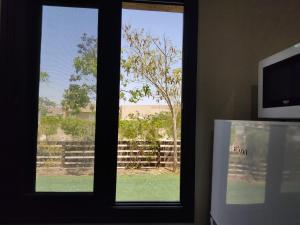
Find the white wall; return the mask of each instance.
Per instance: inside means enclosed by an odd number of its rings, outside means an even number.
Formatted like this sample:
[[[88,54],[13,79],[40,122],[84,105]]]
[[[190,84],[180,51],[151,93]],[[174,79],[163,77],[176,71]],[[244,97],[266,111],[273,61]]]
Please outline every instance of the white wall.
[[[212,133],[213,119],[217,118],[222,119],[251,119],[251,85],[257,85],[257,65],[258,61],[276,52],[286,48],[300,41],[300,15],[299,11],[300,7],[300,0],[250,0],[246,1],[236,0],[200,0],[199,17],[199,51],[198,62],[197,139],[196,176],[196,224],[203,225],[207,224],[209,213],[210,177],[211,137]]]

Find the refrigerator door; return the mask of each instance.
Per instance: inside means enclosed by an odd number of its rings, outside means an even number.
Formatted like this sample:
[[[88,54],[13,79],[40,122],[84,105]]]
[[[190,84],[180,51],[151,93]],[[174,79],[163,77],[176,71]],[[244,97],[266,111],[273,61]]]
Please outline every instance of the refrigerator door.
[[[213,175],[212,192],[212,203],[211,214],[217,225],[299,225],[300,198],[300,123],[294,123],[249,121],[235,121],[215,120],[214,141]]]

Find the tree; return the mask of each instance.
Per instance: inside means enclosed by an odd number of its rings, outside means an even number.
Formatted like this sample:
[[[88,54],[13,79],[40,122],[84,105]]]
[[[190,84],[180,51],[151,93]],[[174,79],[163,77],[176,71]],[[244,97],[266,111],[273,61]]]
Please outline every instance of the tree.
[[[39,130],[40,135],[43,134],[46,136],[46,141],[48,141],[49,136],[52,135],[56,134],[61,121],[60,117],[56,116],[42,116],[40,119],[39,127],[38,132]]]
[[[45,116],[47,114],[51,111],[51,108],[55,108],[56,107],[56,103],[48,98],[46,97],[39,97],[39,112],[41,116]],[[49,77],[50,77],[48,73],[43,71],[41,72],[40,73],[40,82],[43,83],[48,83],[49,81]]]
[[[158,102],[163,101],[168,105],[172,118],[173,155],[173,170],[176,171],[178,163],[177,158],[177,118],[181,109],[181,90],[182,72],[180,67],[177,67],[181,60],[181,51],[174,46],[171,41],[164,37],[161,39],[145,33],[143,29],[134,29],[129,25],[125,25],[123,29],[123,36],[129,45],[123,50],[125,51],[121,63],[122,67],[127,74],[128,82],[134,82],[142,85],[141,86],[130,90],[131,97],[130,101],[135,102],[139,101],[141,98],[150,96]]]
[[[86,86],[77,84],[70,84],[69,89],[65,90],[61,104],[63,107],[65,111],[69,112],[74,115],[74,114],[78,114],[80,111],[80,109],[86,107],[90,102],[90,100]]]
[[[51,135],[52,135],[56,134],[60,123],[60,117],[47,115],[52,111],[50,110],[56,107],[56,103],[48,98],[46,97],[39,97],[39,122],[38,127],[39,125],[38,133],[39,131],[39,136],[41,135],[45,135],[46,139],[47,142],[49,137]],[[49,82],[49,74],[46,72],[40,72],[40,81],[41,83],[45,83]]]
[[[123,37],[128,44],[128,47],[122,49],[122,58],[121,63],[122,69],[125,74],[121,74],[121,88],[120,97],[125,99],[129,95],[129,101],[135,103],[146,97],[150,97],[159,102],[163,101],[168,105],[172,120],[173,157],[173,169],[176,170],[178,165],[177,158],[177,132],[178,126],[177,119],[181,109],[181,89],[182,73],[180,65],[181,59],[181,51],[174,46],[171,41],[166,38],[159,38],[155,37],[150,34],[146,34],[143,29],[133,29],[129,24],[123,27]],[[74,65],[76,73],[70,76],[71,83],[68,90],[66,90],[62,104],[65,108],[77,113],[80,108],[84,108],[88,102],[87,98],[94,99],[96,95],[96,88],[95,81],[97,74],[97,38],[84,34],[81,38],[81,42],[78,46],[78,55],[74,60]],[[74,100],[73,96],[80,99],[81,101]],[[134,88],[129,84],[136,84]]]
[[[84,108],[92,101],[96,100],[96,88],[97,66],[97,45],[98,43],[97,38],[88,35],[84,33],[81,38],[81,43],[77,45],[78,49],[78,56],[74,58],[73,63],[75,70],[75,74],[72,74],[69,79],[70,83],[69,88],[65,92],[61,103],[64,109],[72,114],[76,114],[80,112],[80,109]]]
[[[53,101],[52,101],[46,97],[39,97],[39,110],[40,116],[46,116],[49,112],[50,114],[51,109],[55,108],[56,107],[56,103]]]
[[[44,116],[50,112],[51,108],[57,107],[55,102],[50,100],[49,98],[45,97],[39,97],[39,112],[41,116]],[[40,72],[40,82],[43,83],[48,83],[49,81],[49,74],[46,72]]]
[[[40,72],[40,82],[45,82],[49,81],[49,74],[46,72]]]
[[[167,136],[168,138],[172,138],[173,132],[173,125],[172,116],[170,112],[162,112],[154,114],[152,119],[155,121],[158,121],[159,126],[164,132],[164,136]],[[179,112],[179,113],[177,116],[177,124],[181,124],[181,112]],[[177,126],[177,137],[180,137],[181,135],[181,131],[180,126]]]
[[[63,129],[65,133],[71,135],[75,138],[82,141],[94,141],[95,133],[95,122],[91,121],[84,120],[72,117],[67,117],[69,118],[64,118],[61,123],[61,128]]]

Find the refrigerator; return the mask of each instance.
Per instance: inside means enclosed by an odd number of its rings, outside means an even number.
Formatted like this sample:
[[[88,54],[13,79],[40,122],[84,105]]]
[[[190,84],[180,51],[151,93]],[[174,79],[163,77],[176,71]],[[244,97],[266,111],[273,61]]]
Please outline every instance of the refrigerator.
[[[300,225],[300,123],[284,122],[248,121],[225,120],[215,120],[214,128],[213,159],[211,212],[211,225]]]

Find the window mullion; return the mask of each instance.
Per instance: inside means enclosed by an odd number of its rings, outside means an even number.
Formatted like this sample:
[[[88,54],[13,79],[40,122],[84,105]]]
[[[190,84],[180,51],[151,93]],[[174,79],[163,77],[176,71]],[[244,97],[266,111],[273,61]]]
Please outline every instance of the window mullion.
[[[182,99],[184,105],[182,113],[182,150],[181,181],[181,203],[184,207],[187,213],[191,218],[193,215],[193,210],[195,185],[194,180],[190,178],[195,176],[195,138],[194,133],[195,135],[196,101],[196,90],[197,58],[197,35],[198,28],[197,25],[197,12],[198,8],[196,3],[190,0],[185,2],[184,13],[184,19],[183,60],[183,74]]]
[[[111,206],[114,202],[115,197],[116,181],[117,145],[118,114],[119,108],[119,91],[120,69],[120,53],[121,21],[121,1],[111,1],[103,6],[103,11],[99,11],[98,36],[99,34],[98,48],[98,52],[97,87],[96,124],[95,158],[94,192],[98,201],[103,203],[107,206]]]

